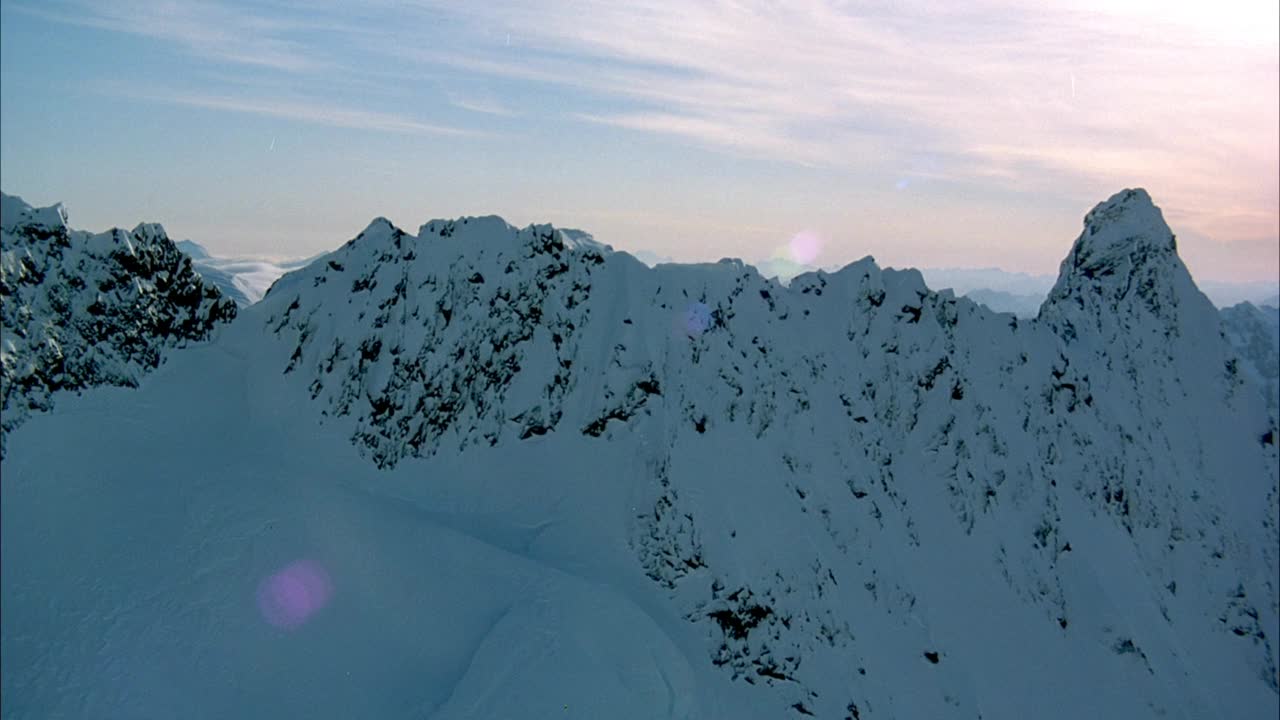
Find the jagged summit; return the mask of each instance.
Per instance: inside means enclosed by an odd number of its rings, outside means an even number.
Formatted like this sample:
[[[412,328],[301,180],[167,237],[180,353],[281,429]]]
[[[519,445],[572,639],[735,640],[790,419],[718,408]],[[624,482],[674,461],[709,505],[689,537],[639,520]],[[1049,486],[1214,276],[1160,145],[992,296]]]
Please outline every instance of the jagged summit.
[[[1169,337],[1180,336],[1188,326],[1194,326],[1199,334],[1217,325],[1217,315],[1211,303],[1197,287],[1178,254],[1175,237],[1158,208],[1144,189],[1125,189],[1094,208],[1085,218],[1084,228],[1060,266],[1059,277],[1042,306],[1040,316],[1070,342],[1075,339],[1084,325],[1098,329],[1089,333],[1108,342],[1136,329],[1155,330]]]
[[[0,228],[7,232],[11,232],[20,227],[26,227],[47,232],[54,232],[67,227],[68,217],[65,209],[61,203],[42,208],[35,208],[23,201],[21,197],[0,193]]]
[[[353,248],[357,248],[363,251],[372,251],[377,252],[385,249],[384,246],[395,241],[405,233],[394,225],[390,220],[382,216],[377,216],[363,230],[345,244],[339,252]]]
[[[596,241],[590,233],[578,229],[558,228],[548,223],[532,224],[520,229],[507,222],[500,215],[478,216],[465,216],[453,220],[434,219],[420,226],[418,238],[423,241],[435,238],[455,238],[464,239],[470,243],[499,244],[506,242],[526,243],[535,237],[572,251],[581,250],[607,254],[613,252],[612,246]]]
[[[583,374],[584,360],[572,358],[579,347],[644,348],[643,357],[617,361],[630,368],[654,367],[688,338],[735,337],[741,324],[763,323],[749,341],[763,344],[770,337],[799,354],[788,361],[806,364],[807,351],[845,352],[824,346],[822,335],[839,326],[865,356],[900,353],[904,333],[919,345],[942,344],[951,352],[937,367],[956,369],[966,333],[1016,332],[1029,343],[1046,343],[1046,334],[1073,344],[1083,336],[1094,359],[1116,348],[1128,348],[1137,359],[1171,356],[1170,338],[1189,337],[1198,361],[1224,362],[1215,313],[1178,261],[1169,228],[1145,191],[1126,189],[1090,212],[1037,326],[1022,328],[964,299],[929,290],[919,270],[882,269],[868,256],[838,271],[804,273],[782,288],[739,261],[650,268],[578,231],[537,224],[518,230],[496,215],[424,222],[415,239],[381,217],[337,253],[281,279],[260,311],[266,325],[290,341],[286,373],[300,372],[331,413],[359,417],[358,440],[379,463],[394,464],[406,456],[434,453],[447,434],[465,446],[478,440],[495,444],[506,434],[504,419],[520,418],[515,436],[554,430],[563,414],[562,401]],[[518,403],[492,408],[506,384],[532,385],[544,387],[542,402],[531,402],[523,389]],[[1091,399],[1085,381],[1068,381],[1071,405]],[[623,409],[607,408],[573,421],[591,427]],[[754,382],[738,361],[729,366],[744,388]],[[918,327],[941,327],[945,337],[914,337]],[[366,403],[355,398],[377,398],[389,391],[405,396]],[[865,338],[872,328],[887,335],[874,343]],[[453,396],[437,384],[452,375]],[[645,383],[645,370],[626,382]],[[338,376],[337,366],[350,363],[346,376]],[[616,327],[604,317],[627,321]]]
[[[1084,228],[1061,265],[1059,279],[1042,307],[1041,319],[1068,342],[1074,341],[1084,325],[1099,327],[1090,334],[1100,338],[1139,325],[1173,337],[1182,334],[1179,326],[1187,322],[1208,328],[1217,317],[1178,257],[1174,237],[1160,211],[1145,189],[1124,189],[1098,205],[1085,216]],[[341,270],[362,276],[350,285],[353,293],[376,284],[380,265],[408,263],[435,277],[443,267],[486,264],[494,257],[506,257],[498,282],[524,278],[515,259],[552,253],[557,261],[546,280],[568,269],[569,256],[595,264],[618,253],[583,231],[538,224],[519,229],[497,215],[431,220],[421,225],[415,238],[384,217],[376,218],[341,251],[330,255],[327,268],[319,264],[294,274],[323,275]],[[917,269],[881,269],[870,255],[832,273],[817,271],[798,275],[792,287],[772,291],[789,293],[832,279],[860,277],[900,288],[903,293],[924,297],[934,295]],[[693,268],[721,268],[714,272],[758,272],[750,265],[722,261],[708,264],[675,264],[653,271],[684,277]],[[476,275],[494,280],[493,272],[477,269],[466,278]],[[431,263],[415,262],[424,251],[437,259]],[[1156,323],[1141,321],[1140,317],[1154,317]],[[318,287],[326,277],[311,280]],[[290,285],[298,280],[286,278],[282,282]],[[942,298],[954,303],[954,293]],[[340,302],[351,304],[351,297],[343,297]]]
[[[1098,205],[1085,216],[1084,229],[1060,267],[1059,277],[1048,299],[1062,302],[1070,298],[1073,305],[1083,306],[1087,295],[1129,296],[1149,300],[1159,276],[1174,277],[1187,272],[1177,255],[1176,242],[1160,211],[1144,188],[1124,189]],[[537,223],[521,230],[497,215],[431,219],[419,227],[416,239],[384,217],[377,217],[350,243],[376,249],[389,242],[400,248],[405,237],[420,243],[441,239],[463,239],[469,244],[498,247],[506,243],[527,243],[529,239],[545,235],[554,243],[569,250],[590,249],[604,256],[615,252],[611,246],[597,241],[587,232]],[[883,270],[869,255],[834,271],[812,271],[806,275],[837,276],[850,268]],[[890,269],[891,273],[904,273],[902,283],[928,290],[916,269]],[[1185,283],[1174,279],[1173,283],[1198,294],[1188,276]],[[1153,301],[1148,303],[1153,309],[1160,303]]]
[[[526,244],[532,241],[552,243],[557,247],[573,251],[591,251],[597,253],[613,253],[612,247],[596,241],[591,234],[581,230],[556,227],[550,224],[532,224],[524,228],[517,228],[496,215],[483,216],[466,216],[453,219],[434,219],[420,225],[417,236],[412,236],[383,216],[375,217],[364,230],[346,244],[346,248],[359,248],[358,252],[370,253],[373,257],[370,262],[384,262],[397,255],[410,261],[415,253],[405,249],[416,245],[444,240],[460,240],[469,245],[499,248],[507,244]],[[367,260],[353,256],[349,260],[363,262]]]
[[[516,227],[506,222],[502,217],[495,215],[485,216],[466,216],[451,220],[438,218],[423,224],[419,229],[419,237],[425,237],[429,235],[437,235],[441,237],[451,237],[459,230],[465,228],[473,235],[512,235],[519,231]]]
[[[1144,188],[1122,190],[1096,206],[1085,217],[1085,236],[1093,248],[1098,250],[1111,245],[1124,245],[1149,240],[1161,247],[1167,246],[1167,250],[1176,250],[1172,236],[1161,211]]]
[[[390,220],[383,216],[378,216],[372,220],[366,228],[356,237],[367,236],[382,236],[398,232],[403,233]]]
[[[149,239],[158,239],[162,237],[169,241],[167,233],[162,225],[158,223],[144,223],[137,224],[130,234],[136,237],[143,237]]]
[[[1160,210],[1144,189],[1125,189],[1098,205],[1085,216],[1084,229],[1061,266],[1059,279],[1052,294],[1057,294],[1059,288],[1079,288],[1089,284],[1107,284],[1127,291],[1134,276],[1148,269],[1160,273],[1186,272],[1177,255],[1176,241]]]
[[[119,229],[97,234],[68,229],[66,210],[60,205],[34,209],[16,196],[2,195],[2,252],[0,256],[0,327],[3,331],[0,384],[4,416],[0,426],[0,453],[7,433],[21,424],[32,410],[49,410],[57,393],[100,385],[136,386],[141,376],[159,365],[170,349],[209,338],[215,327],[236,317],[236,306],[194,272],[191,262],[157,224],[141,223],[130,233]]]

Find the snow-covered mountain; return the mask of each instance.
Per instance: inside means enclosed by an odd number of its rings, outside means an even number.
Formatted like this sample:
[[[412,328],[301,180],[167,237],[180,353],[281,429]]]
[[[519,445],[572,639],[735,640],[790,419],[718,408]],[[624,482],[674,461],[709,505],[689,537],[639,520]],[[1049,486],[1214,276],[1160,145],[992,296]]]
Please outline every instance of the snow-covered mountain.
[[[1038,314],[1040,307],[1055,281],[1055,277],[1007,271],[996,268],[921,268],[920,272],[929,288],[937,291],[948,290],[997,312],[1013,314],[1019,318],[1030,319]],[[1279,282],[1255,282],[1239,283],[1211,281],[1198,286],[1218,308],[1226,308],[1245,301],[1258,305],[1280,305],[1275,295]],[[775,278],[785,286],[793,278],[808,272],[818,272],[820,268],[799,264],[789,259],[775,257],[755,263],[757,268],[765,278]],[[821,268],[832,273],[839,268]],[[645,260],[649,266],[656,264]]]
[[[239,307],[245,307],[257,302],[277,279],[287,272],[303,267],[323,256],[295,260],[275,261],[253,258],[226,258],[212,256],[205,247],[191,240],[183,240],[175,244],[191,258],[193,265],[204,279],[219,288],[223,295],[234,300]]]
[[[1044,299],[1044,295],[1028,294],[1017,294],[1003,291],[980,288],[964,293],[965,297],[996,312],[1009,313],[1021,318],[1032,318],[1037,315]]]
[[[0,454],[7,434],[34,410],[49,410],[56,393],[102,385],[135,386],[142,375],[160,364],[169,350],[209,336],[215,326],[235,318],[237,308],[201,279],[158,224],[139,224],[131,233],[117,229],[97,235],[67,228],[67,215],[60,205],[35,210],[16,196],[0,195],[0,282],[2,346],[0,350],[0,395],[3,399],[3,421],[0,425]]]
[[[1006,272],[998,269],[924,269],[919,270],[929,288],[938,291],[951,291],[953,295],[963,296],[996,312],[1010,313],[1020,318],[1031,318],[1036,316],[1043,301],[1053,283],[1053,278]],[[773,279],[784,286],[800,275],[821,271],[834,272],[839,270],[839,266],[824,268],[802,264],[785,257],[773,257],[755,263],[755,267],[763,277]],[[655,263],[645,262],[651,266]]]
[[[644,250],[638,250],[631,253],[635,258],[647,266],[652,267],[661,264],[675,262],[673,258],[650,251]]]
[[[246,307],[261,298],[267,288],[252,296],[246,292],[247,288],[243,288],[243,281],[238,284],[234,275],[220,268],[210,264],[211,257],[203,246],[189,240],[175,242],[176,247],[190,257],[193,265],[204,281],[216,287],[223,296],[229,298],[239,307]],[[282,268],[272,280],[272,282],[285,272]]]
[[[1277,291],[1280,287],[1280,281],[1233,282],[1211,281],[1206,281],[1201,284],[1204,293],[1220,308],[1225,308],[1245,302],[1260,306],[1264,305],[1277,306]]]
[[[321,261],[286,275],[211,343],[182,351],[136,390],[85,392],[14,431],[2,470],[4,716],[575,718],[1273,717],[1279,709],[1276,653],[1280,530],[1275,416],[1225,337],[1218,314],[1179,261],[1171,232],[1143,190],[1119,193],[1090,212],[1038,319],[1024,321],[927,288],[919,272],[883,270],[869,257],[833,273],[805,273],[783,288],[739,262],[649,267],[580,233],[536,225],[519,230],[494,217],[428,221],[412,236],[382,219]]]
[[[1263,391],[1272,412],[1280,412],[1280,309],[1273,305],[1255,306],[1249,303],[1242,303],[1221,311],[1225,337],[1242,360],[1242,368]]]
[[[976,291],[985,290],[1019,296],[1046,296],[1056,280],[1054,276],[1005,271],[998,268],[922,268],[921,271],[928,285],[935,289],[951,288],[959,295],[968,295]]]
[[[999,312],[1008,312],[1024,318],[1034,317],[1038,313],[1040,305],[1056,280],[1051,276],[1011,272],[995,268],[980,269],[924,268],[920,270],[931,289],[952,289],[957,293]],[[1265,305],[1273,297],[1280,282],[1230,282],[1208,281],[1197,285],[1216,307],[1224,309],[1245,301]]]
[[[928,288],[936,291],[949,290],[997,312],[1013,314],[1019,318],[1030,319],[1038,314],[1040,307],[1055,281],[1056,277],[1008,271],[997,268],[919,268]],[[1280,282],[1209,282],[1197,285],[1215,306],[1224,309],[1246,301],[1259,306],[1280,306],[1280,296],[1274,294]],[[763,277],[775,279],[784,286],[799,275],[819,271],[836,272],[841,266],[821,267],[799,263],[787,257],[775,256],[754,262],[754,266]],[[671,258],[643,250],[630,253],[647,266],[673,262]]]

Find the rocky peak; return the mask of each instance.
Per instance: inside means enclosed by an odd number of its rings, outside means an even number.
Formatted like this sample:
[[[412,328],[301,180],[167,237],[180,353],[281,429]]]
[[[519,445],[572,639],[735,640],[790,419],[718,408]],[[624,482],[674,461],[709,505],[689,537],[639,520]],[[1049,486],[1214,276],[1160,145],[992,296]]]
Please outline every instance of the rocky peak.
[[[1138,243],[1149,242],[1155,246],[1172,252],[1176,250],[1172,235],[1160,211],[1144,188],[1122,190],[1098,205],[1085,216],[1085,243],[1096,250],[1118,245],[1122,247]]]
[[[64,207],[59,203],[45,208],[34,208],[23,201],[20,197],[0,194],[0,229],[6,232],[15,232],[24,227],[30,236],[47,236],[61,232],[65,233],[67,226],[67,214]]]
[[[0,427],[0,451],[4,435],[23,421],[30,412],[50,409],[56,392],[80,390],[102,384],[135,386],[142,375],[160,364],[169,349],[207,338],[216,326],[235,318],[236,306],[194,272],[189,258],[168,238],[160,224],[139,224],[131,233],[118,229],[98,234],[69,230],[62,205],[34,209],[17,197],[3,195],[3,252],[0,256],[0,296],[3,300],[0,393],[3,397],[4,422]]]
[[[1218,323],[1213,306],[1199,290],[1178,255],[1175,237],[1145,189],[1127,189],[1112,196],[1087,214],[1083,230],[1060,267],[1060,276],[1041,309],[1040,317],[1070,344],[1085,334],[1107,344],[1133,334],[1155,333],[1170,338],[1207,333]]]

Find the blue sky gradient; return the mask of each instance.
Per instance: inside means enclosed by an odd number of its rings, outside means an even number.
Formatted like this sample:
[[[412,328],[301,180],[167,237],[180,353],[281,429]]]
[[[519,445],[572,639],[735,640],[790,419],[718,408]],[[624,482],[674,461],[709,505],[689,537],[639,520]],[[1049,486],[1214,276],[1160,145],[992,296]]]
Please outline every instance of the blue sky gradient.
[[[680,260],[762,259],[784,253],[798,232],[820,238],[819,264],[844,263],[871,253],[885,265],[989,267],[1053,274],[1089,207],[1125,186],[1145,186],[1164,209],[1190,268],[1201,279],[1274,279],[1280,271],[1280,55],[1276,4],[1250,0],[1188,10],[1144,1],[1040,3],[869,3],[503,2],[476,4],[421,2],[5,2],[0,3],[0,168],[4,190],[37,205],[65,201],[76,226],[95,230],[153,220],[222,254],[294,258],[333,248],[382,214],[411,231],[430,218],[499,213],[515,224],[546,222],[585,229],[618,248],[648,250]]]

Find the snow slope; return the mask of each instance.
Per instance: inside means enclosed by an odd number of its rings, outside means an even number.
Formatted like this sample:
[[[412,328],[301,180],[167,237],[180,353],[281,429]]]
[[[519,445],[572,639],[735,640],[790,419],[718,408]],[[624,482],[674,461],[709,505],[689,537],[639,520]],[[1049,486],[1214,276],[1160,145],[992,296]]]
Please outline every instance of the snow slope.
[[[495,217],[427,222],[414,237],[380,219],[322,261],[286,275],[210,344],[186,349],[133,390],[105,388],[72,398],[13,432],[2,470],[4,717],[271,717],[592,718],[1273,717],[1277,712],[1277,452],[1273,417],[1224,338],[1217,312],[1189,278],[1164,220],[1143,191],[1124,191],[1091,211],[1038,320],[1022,321],[926,288],[919,272],[882,270],[869,257],[834,273],[805,273],[783,288],[738,262],[649,267],[582,234],[539,225],[517,230]]]
[[[36,210],[15,196],[0,195],[0,298],[4,298],[0,326],[3,336],[0,381],[4,418],[0,426],[0,456],[8,433],[33,411],[50,409],[55,393],[78,390],[101,384],[135,386],[142,374],[161,364],[167,351],[209,337],[215,326],[235,317],[236,307],[203,281],[158,225],[141,223],[131,233],[117,229],[97,235],[68,229],[66,213],[60,205]]]

